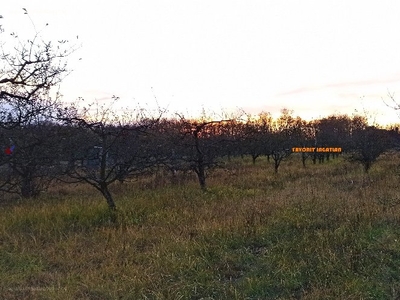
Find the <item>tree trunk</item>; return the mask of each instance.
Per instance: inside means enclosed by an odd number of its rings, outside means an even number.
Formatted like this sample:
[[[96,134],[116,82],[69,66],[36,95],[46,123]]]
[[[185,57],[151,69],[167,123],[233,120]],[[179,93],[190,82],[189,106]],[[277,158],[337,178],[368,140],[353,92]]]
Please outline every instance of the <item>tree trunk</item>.
[[[21,196],[24,198],[30,198],[34,196],[35,196],[34,185],[31,176],[27,175],[22,178],[21,189]]]
[[[307,157],[305,153],[303,151],[302,153],[302,164],[305,169],[306,167],[306,161]]]
[[[105,184],[101,184],[100,189],[101,192],[105,198],[107,202],[108,206],[110,210],[114,211],[116,210],[116,206],[111,194],[109,190],[108,189],[108,185],[104,183]]]
[[[275,174],[276,173],[278,173],[278,169],[280,164],[280,161],[279,160],[275,160],[274,167]]]
[[[197,160],[196,164],[197,164],[195,172],[196,172],[198,177],[200,186],[202,190],[205,190],[206,188],[206,178],[205,173],[204,156],[200,148],[199,138],[198,136],[198,132],[196,132],[194,136],[195,138],[195,144],[197,155]]]
[[[206,189],[206,179],[204,166],[199,164],[198,167],[198,169],[196,171],[201,189],[204,190]]]
[[[363,161],[364,170],[366,174],[368,173],[370,168],[372,164],[373,163],[369,161],[365,161],[364,163]]]

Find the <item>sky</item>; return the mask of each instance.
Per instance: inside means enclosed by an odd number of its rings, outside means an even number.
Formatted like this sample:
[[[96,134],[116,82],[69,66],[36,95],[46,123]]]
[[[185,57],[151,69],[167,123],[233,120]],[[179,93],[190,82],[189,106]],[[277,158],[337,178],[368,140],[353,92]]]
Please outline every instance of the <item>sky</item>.
[[[391,95],[400,102],[400,1],[311,0],[250,0],[246,1],[224,0],[129,0],[99,1],[75,0],[62,1],[46,0],[13,0],[0,4],[0,23],[7,32],[15,31],[21,36],[31,37],[33,33],[32,23],[21,8],[26,8],[36,27],[47,40],[68,40],[79,48],[70,56],[68,66],[73,70],[59,87],[65,101],[73,101],[80,97],[89,102],[96,101],[109,104],[113,95],[120,97],[118,107],[153,107],[157,104],[173,113],[178,112],[187,116],[195,116],[203,111],[218,113],[242,110],[253,115],[265,110],[276,117],[282,108],[293,110],[295,115],[310,120],[333,114],[365,114],[380,124],[400,123],[400,118],[393,109],[386,107]],[[8,35],[2,34],[1,41],[7,43]]]

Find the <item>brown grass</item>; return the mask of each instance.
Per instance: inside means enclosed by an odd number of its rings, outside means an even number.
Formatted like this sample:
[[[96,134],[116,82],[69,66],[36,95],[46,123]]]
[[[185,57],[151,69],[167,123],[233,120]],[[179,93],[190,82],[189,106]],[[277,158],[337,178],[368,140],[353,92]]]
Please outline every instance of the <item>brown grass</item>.
[[[400,207],[397,168],[400,158],[392,154],[381,159],[372,167],[369,175],[364,175],[359,166],[346,163],[340,159],[324,164],[301,166],[300,157],[292,157],[282,164],[278,174],[273,174],[273,166],[261,157],[253,167],[249,158],[232,160],[225,169],[218,169],[209,174],[207,192],[200,191],[194,177],[173,183],[169,178],[151,177],[112,187],[118,204],[117,221],[113,222],[102,197],[86,186],[57,186],[35,201],[19,201],[4,206],[0,216],[0,294],[2,299],[397,299],[400,295]]]

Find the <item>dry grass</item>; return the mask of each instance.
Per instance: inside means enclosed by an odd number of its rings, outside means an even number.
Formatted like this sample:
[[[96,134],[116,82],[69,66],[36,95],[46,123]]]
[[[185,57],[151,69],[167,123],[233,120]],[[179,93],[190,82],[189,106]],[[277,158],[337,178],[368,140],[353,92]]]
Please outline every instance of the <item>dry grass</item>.
[[[398,168],[400,158],[393,155],[378,160],[367,177],[360,167],[337,160],[302,168],[300,158],[294,157],[283,163],[278,175],[273,174],[273,166],[260,158],[253,167],[249,158],[233,160],[223,169],[216,170],[210,174],[208,192],[200,192],[194,177],[188,180],[180,179],[175,185],[167,178],[153,177],[113,187],[119,209],[115,223],[100,195],[85,186],[56,186],[38,200],[4,205],[0,215],[0,294],[2,299],[397,299],[400,295],[400,202]]]

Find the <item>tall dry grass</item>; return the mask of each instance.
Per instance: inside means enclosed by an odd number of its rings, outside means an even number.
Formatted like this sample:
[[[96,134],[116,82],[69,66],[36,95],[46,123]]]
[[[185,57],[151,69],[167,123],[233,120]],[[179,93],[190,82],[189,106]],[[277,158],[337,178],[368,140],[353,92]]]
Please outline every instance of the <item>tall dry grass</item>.
[[[375,164],[368,175],[362,174],[362,168],[339,159],[325,164],[308,165],[303,169],[300,158],[294,156],[282,164],[278,174],[273,174],[273,165],[260,158],[254,167],[249,158],[232,160],[225,168],[213,171],[208,178],[209,188],[205,193],[200,190],[194,177],[174,179],[159,175],[112,186],[118,206],[116,221],[107,209],[105,202],[97,193],[84,186],[55,186],[39,199],[4,204],[0,216],[0,294],[2,299],[397,299],[400,295],[400,232],[399,157],[392,154],[383,157]]]

